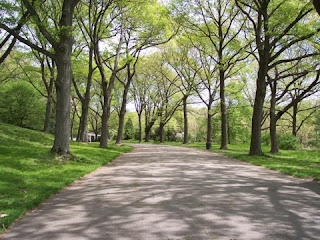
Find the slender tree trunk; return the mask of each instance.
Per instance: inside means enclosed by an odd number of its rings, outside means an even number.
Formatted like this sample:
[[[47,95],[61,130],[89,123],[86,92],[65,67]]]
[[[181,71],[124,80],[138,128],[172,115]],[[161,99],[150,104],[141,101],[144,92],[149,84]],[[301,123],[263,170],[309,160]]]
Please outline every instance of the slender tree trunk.
[[[189,143],[188,136],[188,122],[187,107],[187,97],[186,95],[183,99],[183,104],[184,120],[184,139],[183,144],[187,144]]]
[[[298,105],[297,103],[293,105],[293,110],[292,121],[293,119],[292,124],[292,134],[293,136],[297,136],[297,117],[298,109]]]
[[[108,126],[109,122],[111,105],[112,93],[117,72],[118,72],[118,64],[120,53],[121,47],[123,40],[123,30],[121,26],[121,32],[115,58],[114,67],[111,76],[109,80],[109,86],[106,80],[106,78],[102,61],[100,55],[98,43],[95,47],[96,62],[102,77],[102,86],[104,98],[103,110],[102,119],[102,127],[101,134],[100,147],[102,148],[106,148],[108,140],[109,132]]]
[[[130,72],[130,64],[128,64],[127,69],[128,77],[126,85],[125,84],[122,98],[122,103],[119,116],[119,122],[117,135],[116,144],[121,144],[123,136],[123,132],[124,122],[126,112],[127,98],[131,82],[133,77]]]
[[[249,154],[252,155],[260,155],[262,154],[261,145],[261,126],[263,115],[263,109],[264,101],[266,93],[266,76],[267,72],[268,60],[261,57],[259,66],[258,77],[256,83],[257,86],[255,100],[253,110],[252,122],[251,139],[250,150]]]
[[[160,123],[159,129],[160,135],[160,143],[164,143],[164,126],[165,124],[161,122]]]
[[[139,127],[139,143],[143,142],[142,141],[142,121],[141,116],[142,118],[142,113],[140,113],[142,112],[138,113],[138,117]]]
[[[92,81],[93,71],[93,51],[92,47],[90,47],[89,52],[89,61],[87,81],[86,91],[84,97],[82,102],[81,100],[82,106],[82,112],[81,116],[79,130],[80,128],[79,135],[79,140],[82,142],[88,142],[87,130],[88,122],[88,118],[90,99],[90,94]]]
[[[46,111],[45,116],[44,127],[43,132],[48,133],[49,131],[50,121],[51,111],[52,97],[51,93],[48,93],[47,101],[46,106]]]
[[[221,144],[220,149],[228,149],[227,144],[227,113],[225,99],[225,85],[224,72],[221,68],[220,70],[220,100],[221,118]]]
[[[102,123],[101,132],[100,147],[103,148],[107,148],[108,139],[108,135],[109,129],[108,130],[109,114],[109,108],[108,106],[111,101],[109,98],[112,98],[106,93],[104,93],[104,103],[102,109],[103,110],[102,117]],[[106,92],[106,86],[103,86],[103,88]],[[107,84],[105,81],[103,84]]]
[[[46,133],[50,132],[49,131],[50,121],[52,105],[52,96],[54,81],[54,69],[52,69],[50,75],[50,81],[48,89],[48,96],[46,106],[46,112],[45,116],[44,127],[43,131]]]
[[[207,119],[207,134],[206,149],[211,149],[212,146],[211,141],[212,133],[211,135],[212,122],[211,105],[212,103],[210,102],[207,108],[208,108]]]
[[[277,122],[275,110],[276,102],[276,82],[272,83],[270,83],[271,92],[270,111],[270,133],[271,149],[271,153],[278,153],[279,151],[277,139],[277,131],[276,126]]]

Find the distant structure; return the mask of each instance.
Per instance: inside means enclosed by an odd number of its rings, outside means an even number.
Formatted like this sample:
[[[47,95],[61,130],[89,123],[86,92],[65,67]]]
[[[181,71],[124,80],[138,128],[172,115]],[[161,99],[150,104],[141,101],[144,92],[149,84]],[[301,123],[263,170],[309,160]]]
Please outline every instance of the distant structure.
[[[100,141],[100,139],[101,135],[97,135],[94,133],[89,133],[87,134],[88,138],[88,142],[95,142]]]

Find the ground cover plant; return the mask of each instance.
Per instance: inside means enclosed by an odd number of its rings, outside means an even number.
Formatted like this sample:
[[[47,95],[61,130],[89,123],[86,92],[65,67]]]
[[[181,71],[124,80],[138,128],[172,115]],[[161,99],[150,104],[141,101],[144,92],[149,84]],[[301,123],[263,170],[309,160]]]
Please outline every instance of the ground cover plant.
[[[121,154],[132,149],[130,146],[119,146],[111,145],[106,149],[100,149],[96,143],[85,144],[73,142],[71,144],[71,150],[73,154],[69,159],[54,156],[50,154],[50,148],[52,147],[53,135],[43,133],[6,124],[0,122],[0,224],[0,232],[2,232],[15,220],[23,215],[29,210],[34,208],[46,199],[80,177],[93,171],[97,168],[106,164]]]

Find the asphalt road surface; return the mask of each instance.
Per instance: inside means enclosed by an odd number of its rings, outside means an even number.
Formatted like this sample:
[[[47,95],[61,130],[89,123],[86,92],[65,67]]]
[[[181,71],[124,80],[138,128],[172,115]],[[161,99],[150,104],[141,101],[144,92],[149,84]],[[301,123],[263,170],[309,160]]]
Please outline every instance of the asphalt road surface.
[[[135,146],[134,150],[116,159],[113,163],[101,168],[77,181],[44,203],[38,209],[19,220],[2,238],[7,239],[72,239],[141,240],[194,240],[235,239],[239,240],[286,239],[295,240],[306,239],[311,240],[320,238],[320,183],[299,179],[260,167],[204,151],[178,147],[144,144]]]

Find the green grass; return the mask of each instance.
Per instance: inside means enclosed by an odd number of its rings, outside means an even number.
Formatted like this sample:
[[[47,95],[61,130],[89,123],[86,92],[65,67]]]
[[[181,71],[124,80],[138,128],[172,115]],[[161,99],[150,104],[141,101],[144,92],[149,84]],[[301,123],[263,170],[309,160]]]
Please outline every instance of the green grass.
[[[84,144],[72,142],[70,147],[74,157],[68,160],[54,156],[49,153],[53,143],[53,136],[39,132],[8,125],[0,122],[0,215],[5,214],[9,216],[0,218],[0,234],[6,228],[11,225],[13,221],[25,214],[26,211],[33,209],[42,202],[49,197],[77,179],[108,163],[121,154],[129,151],[133,148],[129,146],[118,146],[112,145],[107,149],[103,149],[99,148],[97,143],[88,144]]]
[[[219,153],[229,157],[234,158],[251,163],[255,165],[263,166],[273,170],[279,171],[290,175],[302,178],[312,178],[316,181],[320,181],[320,151],[314,150],[301,150],[297,151],[281,150],[279,154],[270,154],[270,147],[266,146],[262,147],[264,154],[263,156],[248,156],[249,148],[249,144],[234,144],[228,145],[229,150],[219,150],[220,145],[214,144],[212,146],[211,152]],[[189,147],[205,150],[205,143],[190,143],[188,146]],[[175,142],[166,142],[165,144],[177,146],[186,146],[181,143]],[[132,142],[138,142],[136,141],[129,141]],[[150,143],[154,143],[152,140]]]

